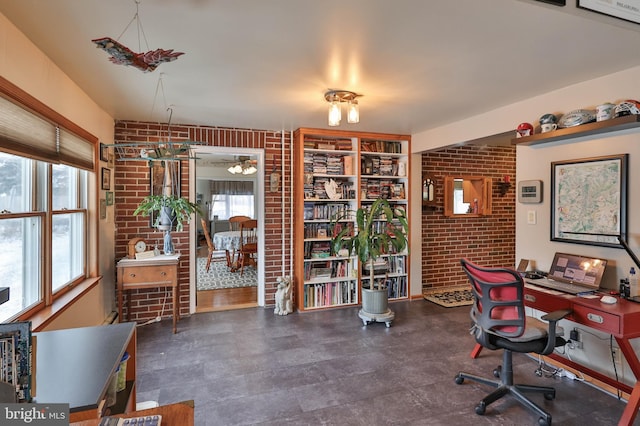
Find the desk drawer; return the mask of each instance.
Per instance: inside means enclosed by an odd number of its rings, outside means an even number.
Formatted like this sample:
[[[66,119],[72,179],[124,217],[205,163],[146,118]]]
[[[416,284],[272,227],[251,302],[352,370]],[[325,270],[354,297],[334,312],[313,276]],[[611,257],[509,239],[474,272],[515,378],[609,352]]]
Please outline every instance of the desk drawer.
[[[525,293],[524,297],[526,306],[548,313],[558,310],[571,309],[571,302],[566,298],[540,291],[530,288],[525,288]]]
[[[620,334],[620,316],[585,306],[574,304],[572,316],[576,322],[589,326],[589,327],[603,331],[607,333],[616,334]]]
[[[142,266],[126,268],[122,271],[122,284],[125,288],[128,285],[147,284],[172,283],[176,272],[176,266],[170,265],[162,265],[158,266]]]

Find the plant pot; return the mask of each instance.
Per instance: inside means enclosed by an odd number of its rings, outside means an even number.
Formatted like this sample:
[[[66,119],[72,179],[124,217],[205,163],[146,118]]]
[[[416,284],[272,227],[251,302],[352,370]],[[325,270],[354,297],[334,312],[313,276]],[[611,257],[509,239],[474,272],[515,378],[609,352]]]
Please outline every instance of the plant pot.
[[[171,230],[175,214],[172,218],[172,210],[168,207],[164,207],[159,211],[160,218],[157,229],[163,231]]]
[[[380,289],[374,289],[362,288],[362,310],[368,313],[373,314],[382,314],[388,312],[388,294],[386,288]]]

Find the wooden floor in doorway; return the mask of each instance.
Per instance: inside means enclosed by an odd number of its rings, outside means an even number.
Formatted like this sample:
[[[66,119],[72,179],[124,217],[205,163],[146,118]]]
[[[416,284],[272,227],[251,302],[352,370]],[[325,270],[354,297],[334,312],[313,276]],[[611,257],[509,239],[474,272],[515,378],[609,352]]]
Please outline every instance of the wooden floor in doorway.
[[[232,288],[225,289],[205,290],[196,292],[197,301],[196,312],[207,312],[227,310],[247,308],[257,306],[257,286]]]

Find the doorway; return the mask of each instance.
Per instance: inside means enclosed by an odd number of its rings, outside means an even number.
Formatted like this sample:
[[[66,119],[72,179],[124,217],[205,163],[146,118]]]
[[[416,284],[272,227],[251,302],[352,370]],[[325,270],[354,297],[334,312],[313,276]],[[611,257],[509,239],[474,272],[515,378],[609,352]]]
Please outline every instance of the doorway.
[[[264,150],[236,148],[197,147],[190,177],[190,188],[194,189],[193,195],[203,214],[197,215],[192,234],[191,279],[191,312],[203,312],[244,308],[264,305],[264,264],[259,259],[263,259],[264,185]],[[227,233],[231,232],[229,218],[238,215],[247,216],[258,221],[258,261],[239,270],[234,267],[234,263],[238,258],[239,240],[238,236],[231,238]],[[213,245],[214,250],[211,262],[207,261],[210,256],[209,244]],[[205,270],[209,262],[209,270]]]

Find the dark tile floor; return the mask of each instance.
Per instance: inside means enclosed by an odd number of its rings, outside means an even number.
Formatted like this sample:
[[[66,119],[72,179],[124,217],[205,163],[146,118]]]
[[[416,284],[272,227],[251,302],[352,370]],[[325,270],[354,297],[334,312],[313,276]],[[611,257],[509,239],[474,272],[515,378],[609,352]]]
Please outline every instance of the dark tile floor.
[[[485,350],[478,359],[472,360],[469,355],[475,342],[467,332],[469,324],[468,307],[442,308],[430,302],[420,300],[391,304],[397,316],[390,329],[379,323],[363,327],[354,308],[274,316],[272,309],[261,308],[196,314],[179,321],[177,334],[172,334],[169,320],[138,328],[138,401],[153,400],[163,404],[194,398],[196,425],[393,425],[537,425],[537,417],[509,398],[491,405],[484,416],[475,415],[474,406],[490,390],[485,386],[467,381],[462,385],[455,385],[454,376],[460,369],[489,377],[501,359],[501,353]],[[555,401],[545,401],[541,395],[533,397],[553,414],[553,425],[615,425],[626,403],[579,381],[535,376],[537,361],[518,353],[514,358],[516,381],[556,386],[557,394]]]

